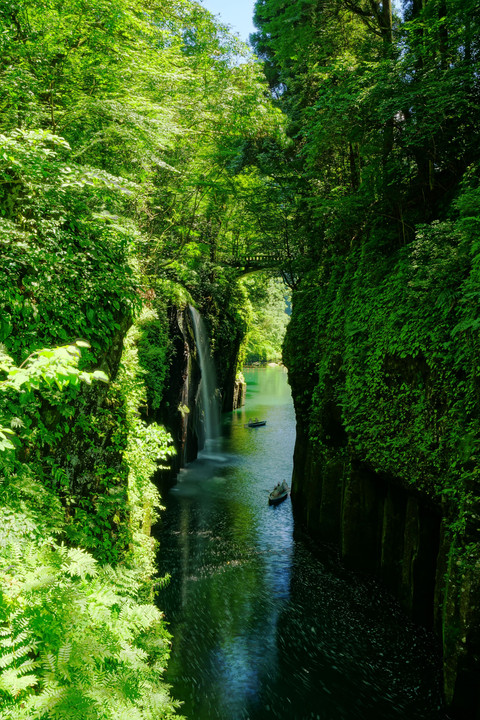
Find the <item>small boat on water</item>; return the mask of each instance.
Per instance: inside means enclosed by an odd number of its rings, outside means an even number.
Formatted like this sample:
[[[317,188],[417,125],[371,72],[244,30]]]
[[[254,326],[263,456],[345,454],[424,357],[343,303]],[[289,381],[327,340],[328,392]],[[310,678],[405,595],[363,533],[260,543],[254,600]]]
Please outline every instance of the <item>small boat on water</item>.
[[[269,493],[269,497],[268,501],[269,505],[276,505],[282,502],[288,497],[290,490],[285,481],[282,481],[282,483],[277,484],[272,492]]]
[[[256,420],[251,420],[243,426],[246,427],[258,427],[265,426],[267,421],[266,420],[262,420],[254,419]]]

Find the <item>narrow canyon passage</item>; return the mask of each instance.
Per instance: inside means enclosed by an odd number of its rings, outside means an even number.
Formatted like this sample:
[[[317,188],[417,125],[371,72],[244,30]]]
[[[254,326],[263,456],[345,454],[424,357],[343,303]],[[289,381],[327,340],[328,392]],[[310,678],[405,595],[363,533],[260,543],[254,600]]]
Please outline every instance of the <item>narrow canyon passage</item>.
[[[246,407],[223,418],[221,438],[210,440],[198,459],[181,472],[177,483],[165,497],[160,532],[159,573],[172,575],[169,585],[159,592],[157,604],[166,614],[173,637],[173,650],[167,673],[174,697],[183,701],[183,714],[190,720],[288,720],[386,720],[390,718],[440,720],[445,717],[441,702],[439,662],[430,636],[411,625],[388,594],[373,580],[342,570],[333,552],[316,550],[314,554],[294,530],[290,498],[277,507],[268,507],[268,493],[279,480],[290,480],[295,433],[295,418],[285,371],[278,367],[245,370],[248,387]],[[267,426],[253,429],[243,427],[248,418],[267,419]]]

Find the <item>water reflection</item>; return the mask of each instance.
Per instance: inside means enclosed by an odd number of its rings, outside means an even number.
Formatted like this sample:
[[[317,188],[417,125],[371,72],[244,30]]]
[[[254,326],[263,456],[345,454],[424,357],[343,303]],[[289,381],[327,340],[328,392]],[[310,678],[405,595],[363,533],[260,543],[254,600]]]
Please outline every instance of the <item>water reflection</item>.
[[[437,720],[443,717],[439,699],[439,675],[428,637],[410,627],[398,610],[374,583],[342,571],[334,557],[315,557],[302,542],[294,540],[290,499],[275,508],[267,505],[268,492],[277,481],[291,476],[295,424],[292,404],[284,372],[279,368],[247,371],[247,408],[225,419],[222,438],[210,441],[199,459],[180,475],[179,482],[168,495],[161,530],[160,573],[170,572],[172,580],[157,600],[170,621],[175,641],[167,676],[176,697],[184,701],[183,713],[191,720],[267,720],[271,718],[307,720],[418,718]],[[243,427],[251,416],[267,419],[267,426],[252,430]]]

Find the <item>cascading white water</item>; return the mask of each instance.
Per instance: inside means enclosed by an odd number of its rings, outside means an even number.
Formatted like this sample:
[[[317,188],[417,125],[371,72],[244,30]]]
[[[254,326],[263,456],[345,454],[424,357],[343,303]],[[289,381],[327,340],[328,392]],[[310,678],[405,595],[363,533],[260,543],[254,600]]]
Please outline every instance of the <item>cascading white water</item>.
[[[220,415],[217,388],[215,367],[210,352],[210,343],[202,317],[194,307],[190,306],[190,311],[193,323],[196,344],[200,366],[201,374],[201,379],[199,389],[201,400],[202,409],[204,414],[204,423],[205,439],[208,440],[218,437],[220,433]]]

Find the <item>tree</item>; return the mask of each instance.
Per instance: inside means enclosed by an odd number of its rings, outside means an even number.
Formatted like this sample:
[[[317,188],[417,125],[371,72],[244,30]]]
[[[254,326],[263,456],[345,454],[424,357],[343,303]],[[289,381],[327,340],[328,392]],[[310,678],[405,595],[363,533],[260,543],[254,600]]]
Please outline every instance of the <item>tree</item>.
[[[257,2],[255,18],[259,30],[252,38],[263,60],[277,101],[289,118],[288,134],[292,137],[297,174],[301,176],[303,203],[290,205],[298,226],[310,215],[314,236],[309,240],[310,252],[316,257],[328,244],[340,248],[381,226],[382,244],[397,246],[411,240],[416,221],[428,221],[437,216],[470,161],[478,156],[472,144],[479,105],[474,106],[478,82],[472,77],[472,59],[477,51],[471,28],[479,21],[474,8],[445,2],[405,3],[404,19],[393,15],[390,2],[352,0],[334,3],[310,0],[288,3],[277,0]],[[298,187],[298,179],[291,178],[290,185]]]

